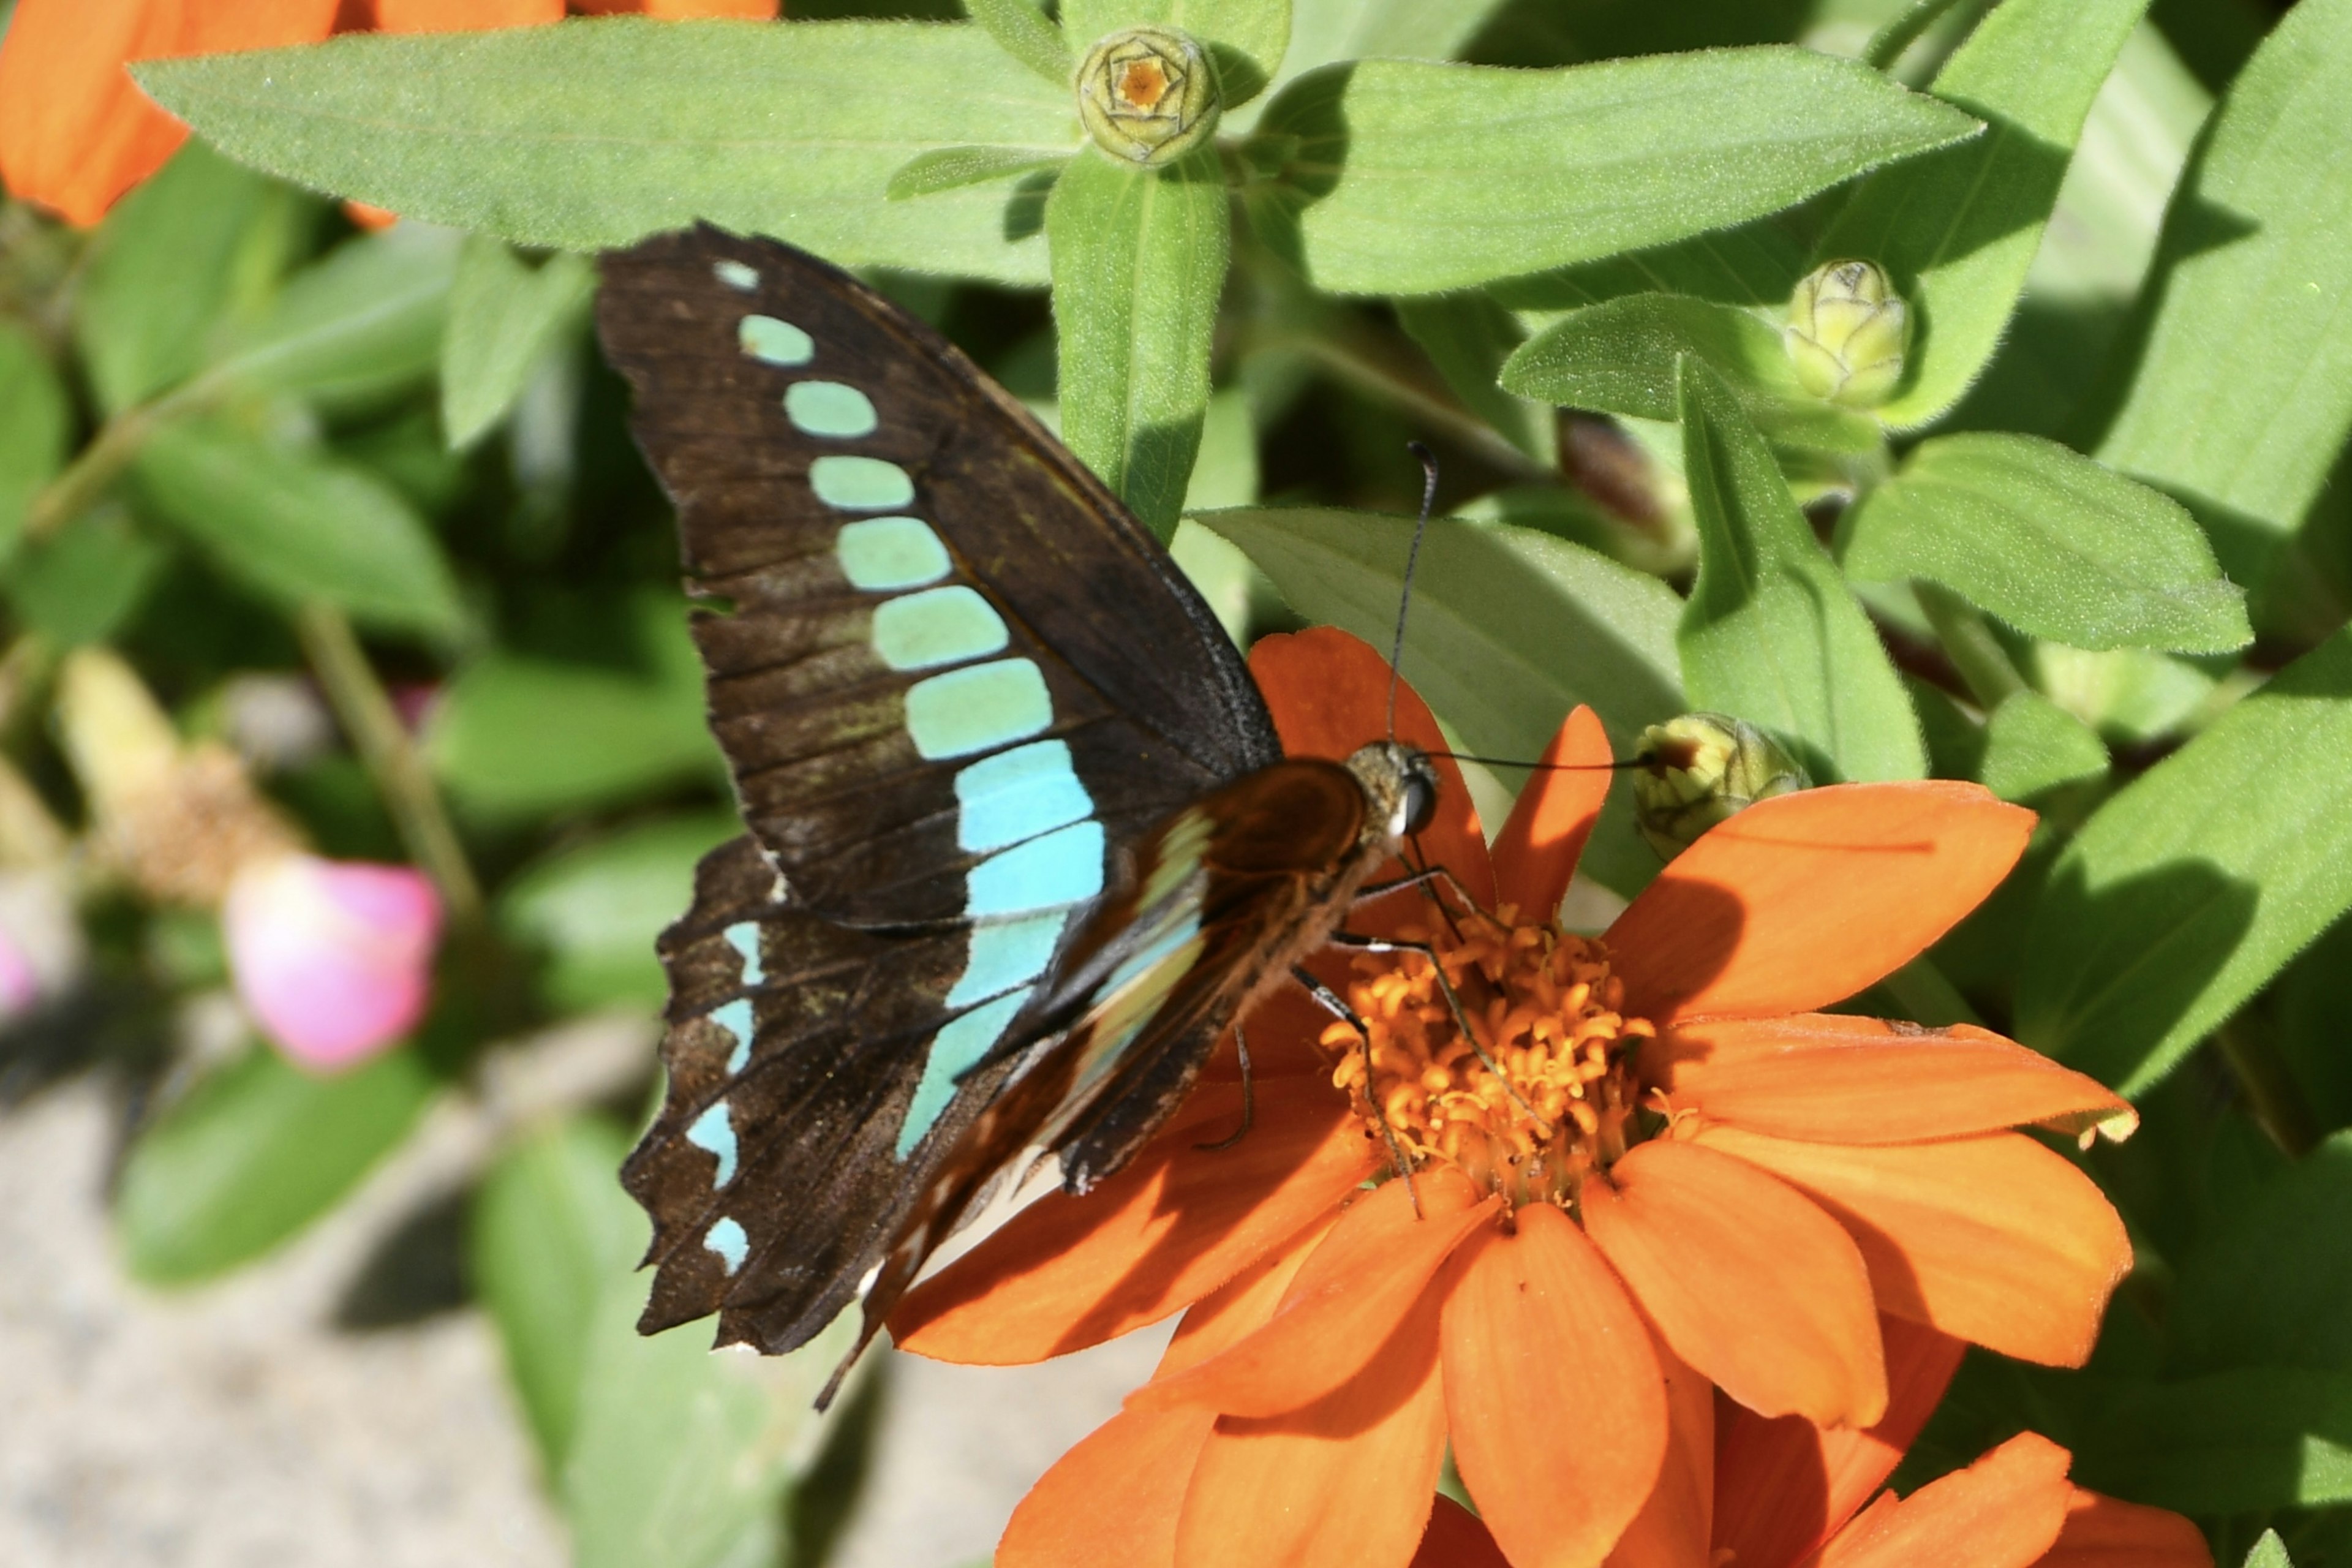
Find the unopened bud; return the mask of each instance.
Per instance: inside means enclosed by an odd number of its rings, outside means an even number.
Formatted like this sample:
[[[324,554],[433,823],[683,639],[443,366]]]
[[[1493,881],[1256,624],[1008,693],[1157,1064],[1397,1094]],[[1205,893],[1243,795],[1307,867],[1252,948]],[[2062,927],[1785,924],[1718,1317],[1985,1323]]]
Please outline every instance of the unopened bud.
[[[1637,826],[1660,856],[1670,860],[1712,827],[1756,802],[1811,786],[1804,769],[1754,724],[1725,715],[1704,712],[1686,714],[1645,730],[1635,747],[1633,784]]]
[[[1800,281],[1792,294],[1783,340],[1799,384],[1811,395],[1851,407],[1868,408],[1885,402],[1903,377],[1910,331],[1908,308],[1880,267],[1864,259],[1826,263]]]
[[[1098,147],[1122,162],[1152,168],[1174,162],[1213,134],[1222,110],[1214,68],[1201,45],[1182,32],[1159,26],[1129,27],[1105,37],[1087,52],[1077,75],[1078,107],[1083,122]]]

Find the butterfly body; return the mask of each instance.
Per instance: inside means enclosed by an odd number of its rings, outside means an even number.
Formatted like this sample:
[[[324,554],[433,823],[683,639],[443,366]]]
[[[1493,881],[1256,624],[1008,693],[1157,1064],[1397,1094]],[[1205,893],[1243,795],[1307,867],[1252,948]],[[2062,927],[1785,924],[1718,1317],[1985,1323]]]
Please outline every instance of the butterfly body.
[[[1168,1118],[1239,1011],[1327,937],[1429,796],[1428,765],[1407,747],[1369,746],[1346,764],[1285,759],[1245,666],[1166,553],[1092,476],[953,347],[846,275],[790,248],[699,228],[607,258],[599,314],[607,353],[636,391],[636,436],[677,505],[711,713],[750,833],[704,860],[692,908],[660,944],[671,982],[666,1106],[624,1172],[656,1223],[646,1332],[718,1311],[720,1339],[778,1352],[805,1342],[863,1290],[868,1337],[933,1248],[1031,1146],[1055,1152],[1073,1190],[1116,1170]]]

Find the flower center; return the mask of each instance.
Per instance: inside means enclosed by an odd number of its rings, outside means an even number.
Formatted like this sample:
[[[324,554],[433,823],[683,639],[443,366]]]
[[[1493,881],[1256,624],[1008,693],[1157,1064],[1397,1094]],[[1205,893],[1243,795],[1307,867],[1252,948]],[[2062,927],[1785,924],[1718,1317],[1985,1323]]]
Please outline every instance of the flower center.
[[[1325,1047],[1341,1052],[1332,1073],[1373,1139],[1393,1138],[1413,1165],[1443,1160],[1512,1205],[1548,1201],[1573,1210],[1585,1178],[1606,1168],[1664,1121],[1641,1109],[1642,1089],[1633,1066],[1638,1042],[1656,1033],[1648,1021],[1622,1015],[1622,983],[1612,974],[1604,944],[1542,924],[1518,924],[1507,904],[1492,916],[1477,912],[1399,935],[1431,947],[1476,1032],[1477,1043],[1466,1040],[1430,962],[1416,953],[1358,953],[1347,995],[1370,1033],[1367,1053],[1350,1025],[1337,1022],[1320,1037]]]

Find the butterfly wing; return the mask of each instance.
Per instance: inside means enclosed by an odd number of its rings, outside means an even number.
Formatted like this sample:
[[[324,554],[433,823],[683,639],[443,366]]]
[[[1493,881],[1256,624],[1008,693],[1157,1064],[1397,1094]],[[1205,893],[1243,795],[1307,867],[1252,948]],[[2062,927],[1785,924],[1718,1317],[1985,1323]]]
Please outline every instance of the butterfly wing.
[[[931,1237],[955,1218],[940,1199],[995,1173],[973,1160],[972,1120],[1062,1034],[1071,1006],[1048,994],[1062,954],[1122,875],[1122,853],[1189,802],[1279,760],[1279,744],[1242,660],[1164,552],[1037,423],[942,339],[844,273],[787,247],[699,228],[607,258],[598,317],[608,353],[636,391],[636,436],[677,506],[717,732],[751,835],[706,861],[693,910],[663,943],[673,987],[667,1102],[626,1173],[656,1223],[649,1330],[719,1310],[722,1337],[785,1351],[814,1334],[912,1227]],[[998,1115],[985,1146],[1029,1131]]]

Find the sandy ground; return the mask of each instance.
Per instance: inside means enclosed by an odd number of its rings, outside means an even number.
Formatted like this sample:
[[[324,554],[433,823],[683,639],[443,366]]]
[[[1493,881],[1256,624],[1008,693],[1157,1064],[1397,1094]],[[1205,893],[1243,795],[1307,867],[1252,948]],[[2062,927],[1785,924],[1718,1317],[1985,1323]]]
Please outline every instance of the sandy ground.
[[[15,1568],[550,1568],[567,1560],[562,1521],[544,1499],[487,1321],[457,1298],[455,1194],[482,1151],[480,1115],[446,1107],[339,1213],[272,1258],[212,1288],[163,1297],[126,1284],[112,1260],[102,1192],[119,1112],[108,1093],[86,1079],[54,1087],[0,1116],[0,1563]],[[984,1561],[1013,1502],[1056,1455],[1116,1408],[1119,1394],[1148,1373],[1162,1336],[1152,1333],[1034,1370],[964,1369],[895,1357],[870,1471],[831,1560],[842,1568],[954,1568]],[[625,1031],[565,1047],[593,1074],[644,1047]]]

